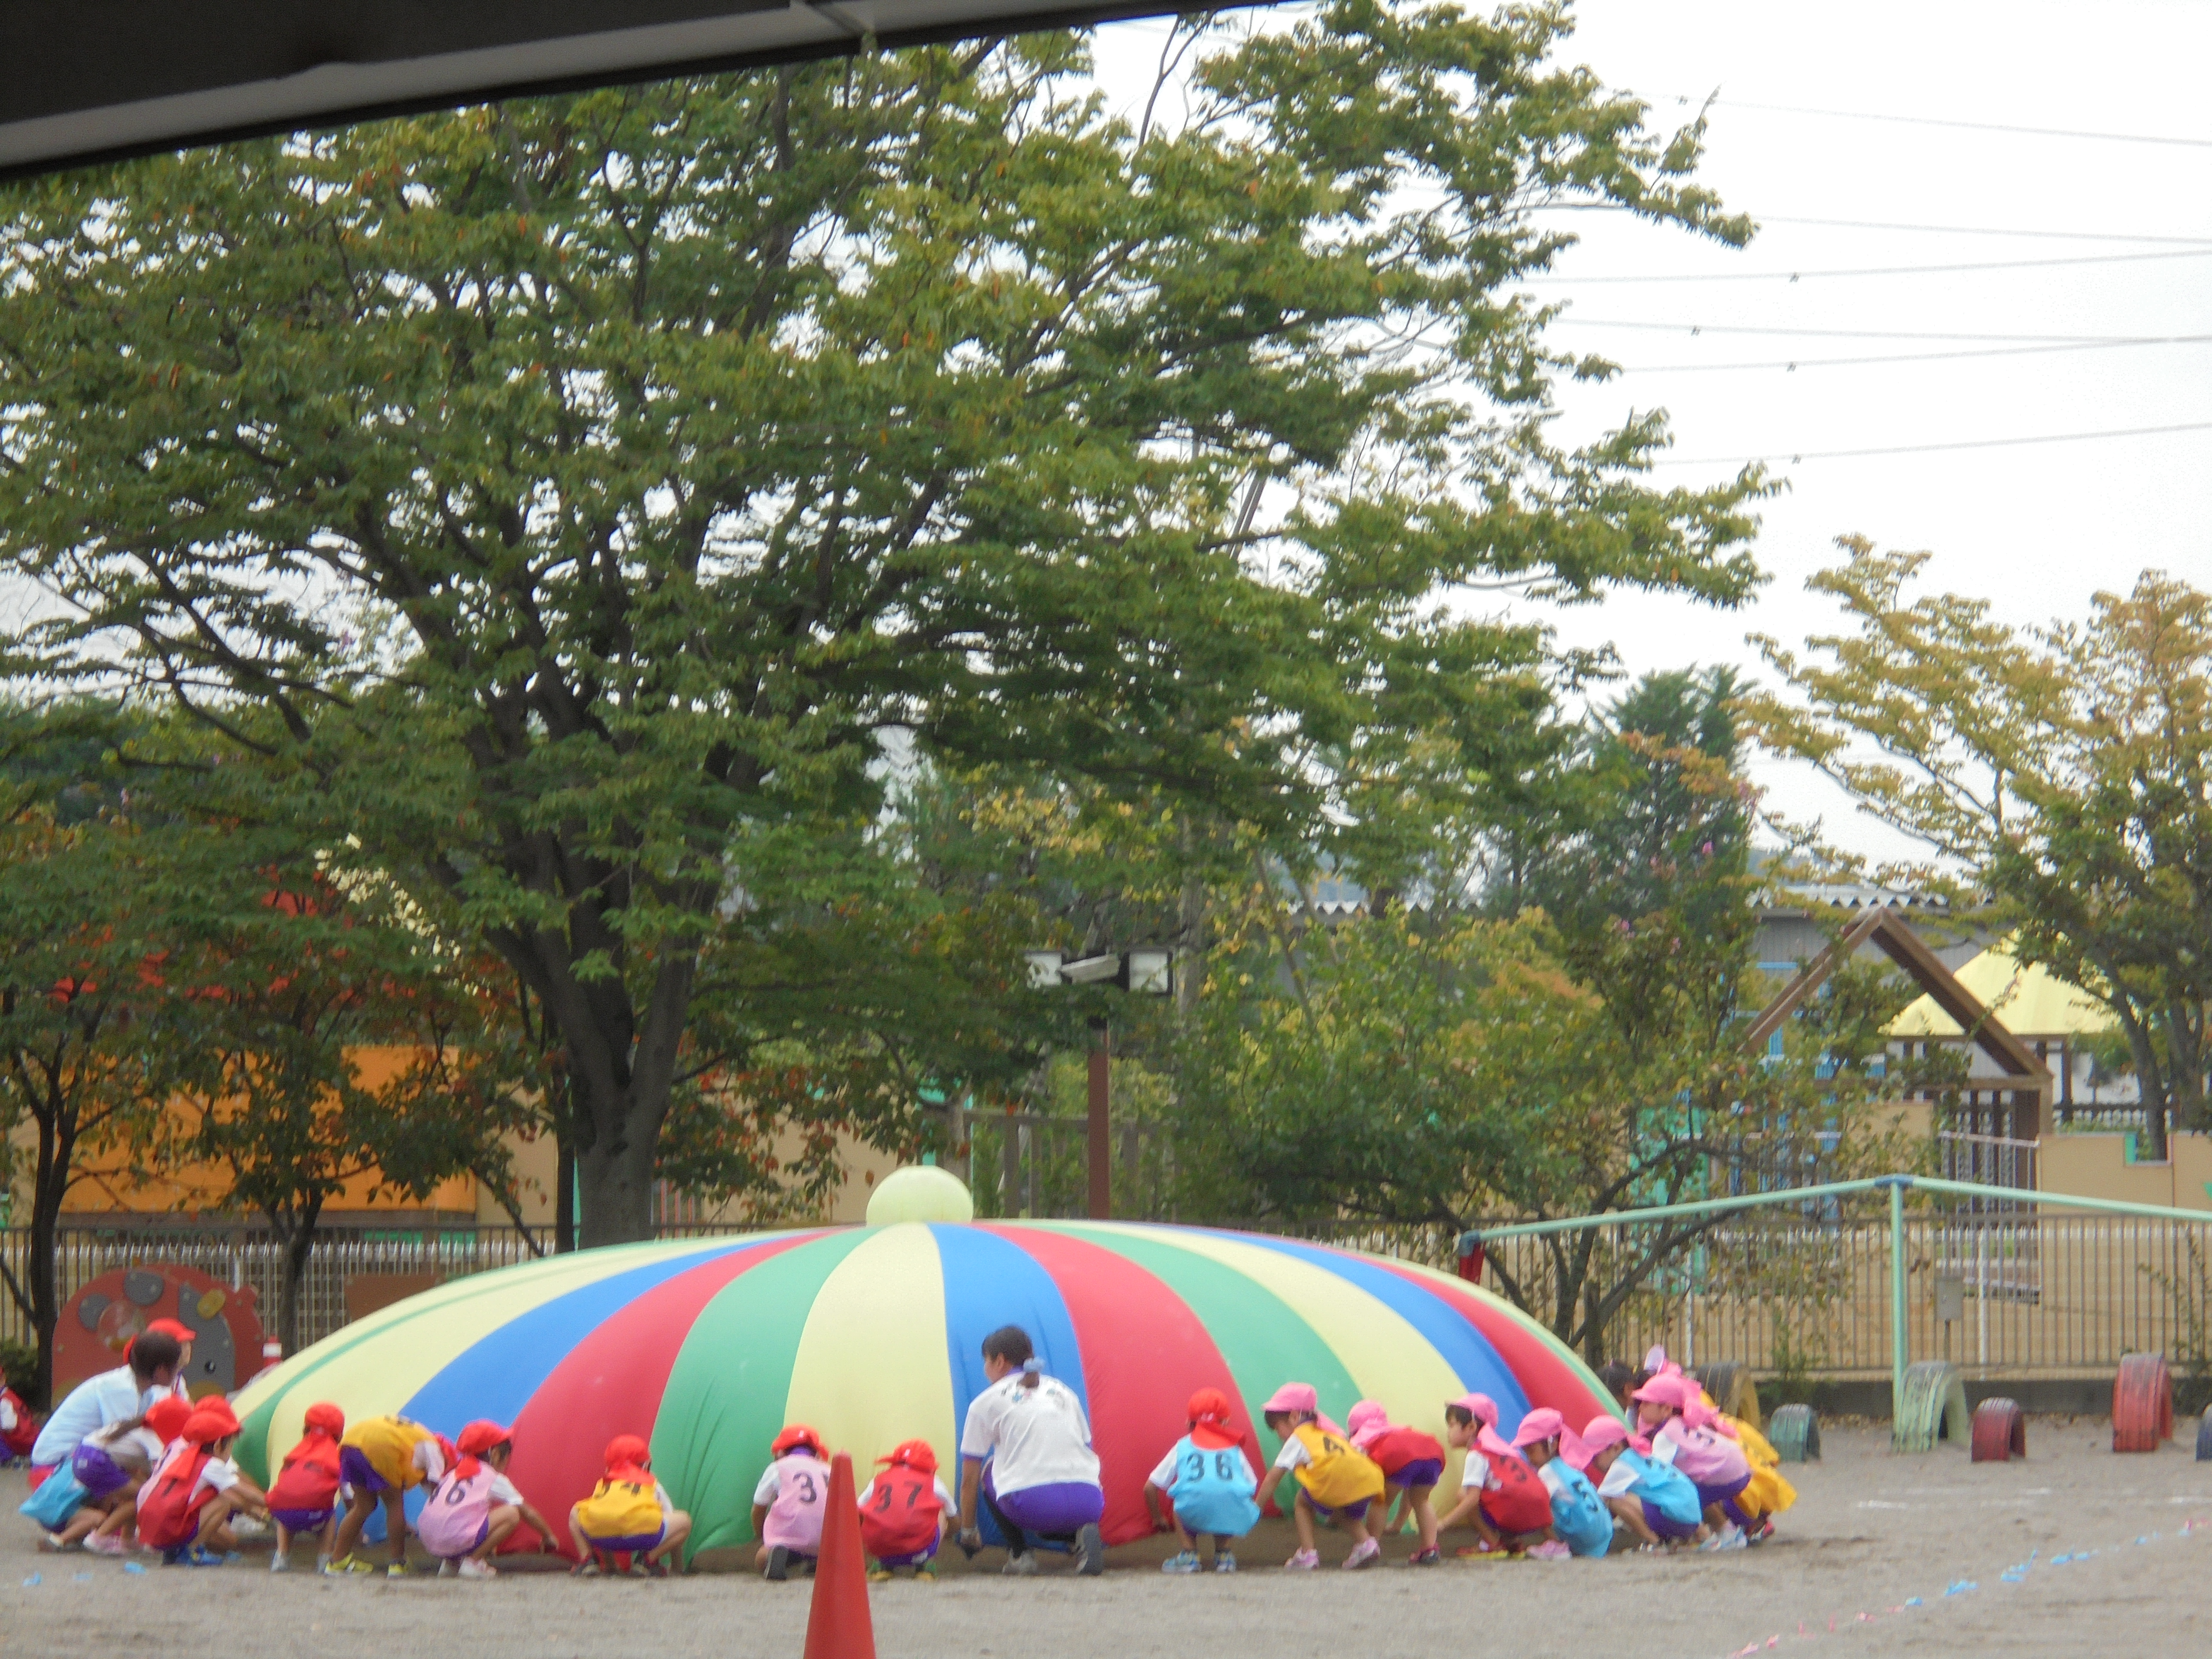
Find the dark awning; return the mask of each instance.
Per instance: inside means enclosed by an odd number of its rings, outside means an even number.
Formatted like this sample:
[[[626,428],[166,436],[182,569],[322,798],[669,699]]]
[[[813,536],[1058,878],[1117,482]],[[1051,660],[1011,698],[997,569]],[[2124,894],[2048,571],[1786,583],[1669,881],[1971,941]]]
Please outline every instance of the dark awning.
[[[870,0],[810,5],[747,0],[0,0],[0,177],[206,141],[459,104],[484,98],[824,56],[849,50],[871,34],[887,46],[1175,11],[1176,0]]]

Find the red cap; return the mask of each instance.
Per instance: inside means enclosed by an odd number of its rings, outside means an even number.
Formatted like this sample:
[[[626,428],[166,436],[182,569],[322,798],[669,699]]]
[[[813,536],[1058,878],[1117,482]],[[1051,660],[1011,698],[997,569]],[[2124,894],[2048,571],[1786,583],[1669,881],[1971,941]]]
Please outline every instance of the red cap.
[[[650,1474],[650,1449],[644,1438],[633,1435],[616,1436],[608,1444],[605,1455],[607,1477],[611,1480],[642,1482]]]
[[[173,1318],[163,1317],[152,1320],[146,1328],[149,1333],[163,1334],[171,1337],[181,1344],[189,1344],[196,1340],[196,1333],[180,1322]]]
[[[1203,1449],[1220,1450],[1238,1445],[1240,1437],[1232,1427],[1235,1408],[1226,1395],[1216,1388],[1203,1388],[1194,1393],[1188,1402],[1187,1412],[1193,1442]]]
[[[924,1474],[935,1474],[939,1465],[933,1449],[927,1440],[914,1439],[899,1443],[888,1455],[876,1460],[878,1464],[906,1467]]]
[[[775,1437],[771,1448],[774,1455],[779,1458],[803,1446],[818,1457],[823,1455],[823,1449],[818,1434],[811,1426],[802,1424],[793,1424],[786,1427]]]
[[[474,1420],[465,1425],[456,1443],[458,1450],[465,1455],[479,1455],[510,1441],[513,1435],[508,1428],[489,1420]]]
[[[197,1406],[184,1423],[179,1437],[191,1443],[205,1445],[239,1434],[241,1427],[230,1406],[219,1396],[213,1396]]]
[[[190,1403],[173,1395],[165,1395],[144,1413],[144,1423],[167,1444],[179,1437],[186,1422],[194,1413]]]
[[[341,1407],[331,1402],[319,1402],[309,1407],[304,1414],[303,1425],[307,1431],[319,1431],[336,1440],[343,1435],[346,1419]]]

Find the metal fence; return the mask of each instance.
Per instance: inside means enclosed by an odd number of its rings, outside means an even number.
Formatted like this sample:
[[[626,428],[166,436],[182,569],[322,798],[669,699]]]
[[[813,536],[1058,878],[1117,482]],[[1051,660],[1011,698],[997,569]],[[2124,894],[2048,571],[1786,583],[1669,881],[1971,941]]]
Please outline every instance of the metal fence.
[[[1972,1376],[2109,1373],[2128,1352],[2162,1352],[2177,1371],[2202,1376],[2212,1369],[2207,1326],[2208,1293],[2212,1293],[2212,1214],[2203,1223],[1962,1209],[1912,1214],[1905,1224],[1908,1358],[1951,1360]],[[1891,1236],[1887,1220],[1838,1212],[1826,1217],[1735,1215],[1673,1256],[1629,1297],[1605,1328],[1601,1357],[1633,1362],[1656,1342],[1686,1365],[1737,1362],[1761,1372],[1810,1376],[1885,1376],[1891,1371]],[[1509,1281],[1547,1323],[1556,1315],[1563,1258],[1572,1258],[1583,1235],[1502,1238],[1489,1248],[1484,1284],[1503,1293]],[[1589,1248],[1588,1283],[1599,1293],[1658,1240],[1656,1225],[1603,1227]]]

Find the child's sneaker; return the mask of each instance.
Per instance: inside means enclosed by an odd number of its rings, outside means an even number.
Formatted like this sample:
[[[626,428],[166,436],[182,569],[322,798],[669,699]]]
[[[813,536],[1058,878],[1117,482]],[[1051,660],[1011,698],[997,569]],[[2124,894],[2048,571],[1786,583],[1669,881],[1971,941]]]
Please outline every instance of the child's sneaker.
[[[1304,1571],[1317,1570],[1321,1563],[1317,1550],[1308,1548],[1300,1548],[1285,1564],[1285,1571]]]
[[[80,1545],[75,1541],[64,1541],[58,1533],[50,1531],[44,1534],[40,1540],[38,1548],[43,1553],[62,1553],[76,1549]]]
[[[1201,1571],[1201,1563],[1195,1551],[1185,1549],[1162,1563],[1162,1572],[1171,1574],[1194,1574]]]
[[[1747,1540],[1741,1529],[1733,1522],[1729,1522],[1721,1531],[1699,1547],[1704,1551],[1727,1551],[1747,1547]]]
[[[364,1560],[356,1554],[349,1555],[325,1564],[323,1571],[325,1575],[340,1577],[373,1575],[379,1570],[372,1564]]]
[[[1238,1570],[1236,1555],[1224,1549],[1216,1551],[1213,1570],[1218,1573],[1234,1573]]]
[[[585,1559],[569,1570],[572,1577],[590,1577],[601,1576],[602,1571],[595,1559]]]
[[[914,1579],[917,1583],[935,1583],[938,1576],[936,1565],[933,1560],[924,1560],[915,1566],[913,1570]]]
[[[448,1559],[441,1559],[439,1565],[436,1575],[441,1579],[453,1578],[455,1575],[455,1563]]]
[[[284,1573],[292,1571],[291,1563],[288,1554],[281,1552],[271,1554],[270,1571],[273,1573]]]
[[[94,1534],[86,1540],[86,1548],[90,1552],[109,1557],[121,1558],[128,1553],[128,1547],[120,1532],[105,1534]]]
[[[498,1577],[498,1570],[489,1561],[471,1557],[462,1559],[458,1565],[458,1577],[465,1580],[483,1580]]]
[[[1439,1548],[1432,1547],[1424,1549],[1418,1549],[1409,1559],[1409,1565],[1415,1566],[1431,1566],[1441,1565],[1441,1553]]]
[[[1030,1550],[1018,1555],[1010,1555],[1001,1570],[1006,1576],[1036,1576],[1040,1571],[1035,1550]]]
[[[410,1576],[410,1570],[408,1565],[403,1561],[392,1561],[384,1570],[384,1573],[386,1577],[394,1579],[404,1578]]]
[[[1078,1563],[1077,1570],[1079,1576],[1099,1576],[1104,1570],[1105,1561],[1103,1534],[1096,1522],[1086,1524],[1078,1529],[1075,1549]]]
[[[1542,1541],[1530,1547],[1526,1553],[1530,1559],[1542,1560],[1562,1560],[1571,1559],[1571,1552],[1568,1546],[1560,1540],[1554,1539]]]
[[[895,1577],[891,1569],[878,1566],[870,1569],[866,1576],[871,1583],[889,1582]]]
[[[1361,1540],[1347,1557],[1343,1565],[1345,1571],[1358,1571],[1378,1563],[1382,1558],[1382,1547],[1378,1541],[1370,1537]]]

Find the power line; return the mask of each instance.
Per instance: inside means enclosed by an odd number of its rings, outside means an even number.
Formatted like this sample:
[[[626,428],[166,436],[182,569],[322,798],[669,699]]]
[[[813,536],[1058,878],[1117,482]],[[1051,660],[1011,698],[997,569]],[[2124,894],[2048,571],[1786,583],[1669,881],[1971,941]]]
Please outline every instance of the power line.
[[[2116,233],[1931,225],[1886,222],[1871,222],[1754,213],[1751,216],[1760,223],[2004,238],[2154,244],[2202,247],[2212,246],[2212,238]]]
[[[2077,256],[2045,259],[1956,263],[1942,264],[1758,272],[1723,272],[1711,274],[1649,274],[1578,276],[1553,271],[1522,276],[1523,282],[1570,282],[1589,284],[1779,280],[1793,283],[1806,279],[1903,276],[2144,262],[2212,257],[2212,246],[2197,249],[2172,252]]]
[[[2081,343],[2118,344],[2132,343],[2136,337],[2078,335],[2003,334],[1777,327],[1662,322],[1584,318],[1570,312],[1552,319],[1553,326],[1570,325],[1583,326],[1686,333],[1693,337],[1707,333],[1778,337],[1916,340],[1919,341],[2017,343]]]
[[[2043,127],[2026,125],[1977,122],[1941,118],[1776,105],[1714,96],[1709,100],[1677,94],[1674,100],[1679,106],[1710,102],[1715,106],[1770,112],[2021,135],[2194,148],[2212,149],[2212,138],[2207,138]]]
[[[2191,423],[2008,438],[1791,453],[1787,459],[1789,465],[1819,459],[1899,455],[2062,443],[2188,432],[2212,430],[2212,421]],[[1652,462],[1654,466],[1735,465],[1777,461],[1781,458],[1767,455],[1684,459],[1667,458]]]
[[[1775,369],[1795,370],[1825,367],[1911,363],[2111,349],[2140,346],[2212,343],[2212,334],[1994,348],[1944,352],[1913,353],[1742,362],[1662,364],[1624,366],[1623,374],[1689,373]]]

